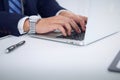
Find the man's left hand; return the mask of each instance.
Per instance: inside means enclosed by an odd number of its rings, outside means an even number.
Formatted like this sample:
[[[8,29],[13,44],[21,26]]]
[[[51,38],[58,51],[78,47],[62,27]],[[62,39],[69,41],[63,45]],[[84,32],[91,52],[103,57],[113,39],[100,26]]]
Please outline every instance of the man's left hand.
[[[81,26],[82,31],[85,31],[86,30],[87,18],[87,17],[79,15],[77,15],[69,11],[62,11],[59,15],[66,17],[71,19]]]

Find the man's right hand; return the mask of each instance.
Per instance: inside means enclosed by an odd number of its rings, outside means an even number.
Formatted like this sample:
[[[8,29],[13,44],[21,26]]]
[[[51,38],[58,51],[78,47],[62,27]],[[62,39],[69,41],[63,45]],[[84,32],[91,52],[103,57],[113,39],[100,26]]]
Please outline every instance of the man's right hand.
[[[74,20],[71,19],[60,15],[56,16],[47,18],[43,18],[39,21],[37,22],[36,27],[36,33],[42,34],[50,32],[57,30],[60,30],[64,36],[71,35],[72,30],[74,30],[78,33],[80,33],[80,28],[79,27]]]

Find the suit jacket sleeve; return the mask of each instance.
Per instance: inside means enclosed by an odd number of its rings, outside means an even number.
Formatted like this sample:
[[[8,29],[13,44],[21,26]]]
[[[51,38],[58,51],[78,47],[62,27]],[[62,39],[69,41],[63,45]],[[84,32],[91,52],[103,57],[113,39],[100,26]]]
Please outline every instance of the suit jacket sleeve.
[[[17,27],[19,19],[20,20],[23,16],[24,18],[24,16],[16,14],[12,14],[2,11],[0,13],[0,36],[4,36],[9,34],[17,36],[21,35],[20,34]]]
[[[57,0],[34,0],[33,3],[34,1],[36,5],[32,5],[31,1],[33,0],[25,0],[28,2],[26,2],[28,7],[26,8],[27,12],[25,13],[31,13],[31,14],[28,15],[32,15],[32,13],[33,12],[35,12],[35,14],[39,13],[42,17],[48,17],[53,16],[60,10],[65,8],[63,8],[55,1]],[[17,27],[18,23],[19,20],[24,17],[24,15],[12,14],[9,13],[4,11],[3,9],[3,12],[1,8],[0,9],[0,36],[8,35],[9,34],[17,36],[21,35],[20,34]],[[37,6],[37,10],[38,11],[34,10],[35,9],[31,7],[32,9],[33,10],[29,12],[30,9],[28,8],[31,6],[32,6],[36,8],[35,6]],[[2,5],[0,5],[1,6],[2,8]],[[28,5],[29,3],[29,6]]]
[[[43,17],[47,17],[54,16],[59,10],[66,9],[62,7],[55,1],[57,0],[38,0],[37,6],[39,14]]]

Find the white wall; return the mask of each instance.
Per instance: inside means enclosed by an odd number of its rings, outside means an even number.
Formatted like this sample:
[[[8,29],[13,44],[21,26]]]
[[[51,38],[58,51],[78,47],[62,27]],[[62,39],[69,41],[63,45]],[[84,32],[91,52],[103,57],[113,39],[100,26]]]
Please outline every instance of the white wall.
[[[74,12],[75,13],[83,15],[88,16],[88,15],[89,1],[91,0],[57,0],[60,5],[68,9],[69,10]]]

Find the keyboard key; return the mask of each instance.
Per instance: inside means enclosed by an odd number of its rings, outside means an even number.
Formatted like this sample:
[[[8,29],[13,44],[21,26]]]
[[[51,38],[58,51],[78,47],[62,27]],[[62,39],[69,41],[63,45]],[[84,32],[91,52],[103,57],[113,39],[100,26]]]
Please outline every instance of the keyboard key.
[[[69,39],[76,40],[83,40],[84,38],[85,32],[80,33],[76,33],[75,31],[73,32],[72,32],[70,36],[65,36],[61,35],[56,37],[57,38]]]

